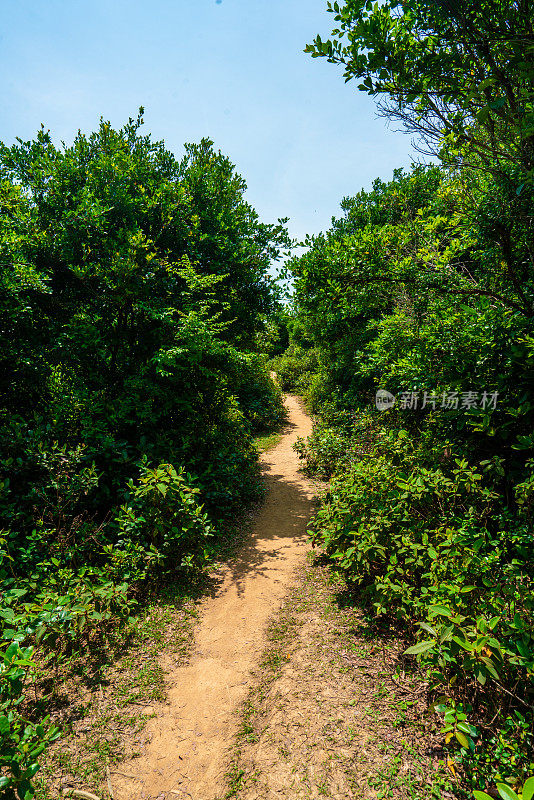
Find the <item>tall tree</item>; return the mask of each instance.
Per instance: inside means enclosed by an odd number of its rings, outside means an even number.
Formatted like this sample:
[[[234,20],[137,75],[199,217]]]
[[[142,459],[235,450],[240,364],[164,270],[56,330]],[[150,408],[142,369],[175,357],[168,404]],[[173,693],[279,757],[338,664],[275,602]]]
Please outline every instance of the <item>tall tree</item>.
[[[468,0],[386,0],[382,4],[365,0],[346,0],[342,2],[328,2],[328,11],[334,14],[336,26],[327,42],[318,37],[305,49],[314,57],[326,57],[329,61],[343,66],[345,80],[360,79],[359,88],[378,98],[382,114],[401,122],[407,131],[415,133],[422,151],[443,153],[445,144],[448,157],[460,162],[467,157],[461,145],[468,143],[469,160],[477,159],[487,168],[509,170],[510,166],[532,180],[534,167],[534,3],[530,0],[481,0],[475,3]]]

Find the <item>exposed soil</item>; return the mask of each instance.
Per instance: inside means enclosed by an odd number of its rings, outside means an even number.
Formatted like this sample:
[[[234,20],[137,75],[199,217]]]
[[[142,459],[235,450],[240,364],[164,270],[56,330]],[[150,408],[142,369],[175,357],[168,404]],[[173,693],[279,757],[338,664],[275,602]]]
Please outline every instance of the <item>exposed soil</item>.
[[[426,800],[451,798],[448,788],[449,779],[435,719],[426,715],[426,685],[414,664],[402,656],[407,645],[397,630],[385,627],[381,631],[368,626],[365,613],[339,577],[315,559],[302,568],[284,603],[268,627],[266,647],[251,681],[251,688],[241,711],[240,728],[228,766],[226,787],[219,797],[247,800],[376,800],[383,797],[398,800]]]
[[[455,771],[447,767],[434,718],[426,717],[426,685],[413,663],[402,655],[407,645],[396,628],[370,628],[365,611],[337,575],[310,554],[306,530],[319,486],[304,478],[292,447],[297,437],[310,435],[312,424],[297,398],[287,396],[288,422],[279,441],[260,458],[267,486],[266,502],[238,525],[243,540],[236,556],[210,575],[208,592],[200,602],[179,593],[147,608],[126,642],[119,635],[115,652],[109,644],[104,667],[78,675],[76,660],[71,666],[72,678],[62,682],[53,719],[68,733],[54,745],[43,767],[38,793],[39,800],[58,798],[66,788],[88,790],[108,800],[230,800],[313,800],[323,797],[332,800],[423,800],[452,798],[449,787]]]
[[[292,447],[297,437],[311,434],[312,423],[297,399],[290,396],[286,398],[288,422],[281,441],[261,457],[267,488],[266,501],[259,511],[249,539],[236,559],[222,566],[216,574],[213,592],[200,605],[200,616],[190,660],[186,666],[175,666],[171,659],[163,658],[162,665],[166,675],[167,703],[150,710],[156,713],[146,726],[147,742],[140,756],[122,764],[121,775],[113,775],[113,793],[115,800],[141,800],[183,797],[195,800],[209,800],[224,790],[229,747],[237,733],[239,721],[236,712],[250,691],[250,671],[258,662],[265,643],[265,632],[268,621],[284,600],[296,569],[304,564],[307,548],[306,527],[313,510],[314,485],[298,471],[298,459]]]

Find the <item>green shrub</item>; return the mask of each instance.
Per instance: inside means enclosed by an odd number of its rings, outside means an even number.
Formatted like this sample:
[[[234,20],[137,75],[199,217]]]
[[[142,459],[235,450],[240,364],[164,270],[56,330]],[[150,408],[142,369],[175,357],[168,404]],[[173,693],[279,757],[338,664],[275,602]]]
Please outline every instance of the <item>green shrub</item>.
[[[299,436],[294,447],[299,456],[305,463],[305,472],[321,479],[329,479],[341,465],[348,463],[350,457],[349,452],[350,442],[337,428],[316,424],[310,437],[305,440]]]
[[[534,796],[534,776],[529,777],[521,788],[517,788],[518,794],[508,784],[498,783],[497,785],[497,789],[500,800],[531,800]],[[475,791],[473,797],[474,795],[475,800],[493,800],[493,797],[487,793],[482,791]]]
[[[200,490],[191,486],[192,478],[181,467],[178,471],[170,464],[160,464],[156,469],[143,464],[138,482],[130,481],[128,502],[122,507],[117,520],[119,530],[116,544],[105,549],[109,552],[113,571],[119,576],[127,574],[130,580],[138,580],[145,577],[155,565],[166,571],[202,569],[208,562],[211,550],[210,541],[214,531],[199,501]]]
[[[285,410],[283,406],[281,388],[271,379],[264,357],[258,354],[239,354],[235,371],[232,375],[232,382],[230,388],[235,395],[244,417],[254,433],[274,428],[280,424],[285,417]]]
[[[303,347],[293,341],[284,353],[270,361],[270,365],[277,375],[277,379],[283,391],[293,391],[306,396],[318,366],[317,351],[313,348]]]
[[[7,800],[30,800],[35,795],[32,780],[39,769],[39,757],[43,752],[59,735],[59,730],[55,727],[50,726],[48,717],[37,723],[29,721],[21,715],[20,706],[24,699],[24,686],[35,665],[32,659],[33,648],[29,647],[22,649],[16,642],[0,647],[0,795]]]
[[[230,161],[207,140],[187,145],[181,160],[140,131],[143,111],[118,131],[102,120],[97,131],[57,148],[44,128],[33,140],[0,147],[0,550],[0,632],[2,640],[20,648],[37,647],[39,663],[53,664],[80,647],[88,648],[131,613],[142,594],[162,576],[191,576],[204,568],[211,553],[215,529],[261,491],[252,432],[278,424],[283,414],[280,392],[269,378],[264,359],[254,351],[278,304],[269,269],[289,240],[283,223],[263,224],[244,198],[246,186]],[[47,738],[45,728],[19,723],[7,734],[33,747],[35,737]],[[14,778],[29,793],[23,774],[37,767],[22,761]],[[11,792],[14,785],[2,777],[2,789]]]
[[[528,517],[509,510],[498,493],[487,485],[482,470],[445,452],[439,466],[427,467],[428,453],[401,433],[384,437],[379,447],[333,479],[324,503],[312,525],[313,540],[346,575],[375,614],[393,616],[420,633],[417,643],[406,652],[417,656],[428,672],[432,693],[443,698],[437,709],[446,715],[444,733],[450,747],[454,738],[472,785],[483,787],[486,780],[522,780],[532,771],[534,675],[534,542]],[[502,751],[498,762],[494,757],[500,747]]]
[[[325,480],[337,473],[345,471],[367,454],[375,451],[375,437],[377,429],[377,415],[356,414],[345,411],[335,411],[330,408],[330,413],[322,414],[320,419],[315,419],[312,434],[304,440],[299,437],[294,447],[300,458],[304,463],[303,467],[306,474]]]

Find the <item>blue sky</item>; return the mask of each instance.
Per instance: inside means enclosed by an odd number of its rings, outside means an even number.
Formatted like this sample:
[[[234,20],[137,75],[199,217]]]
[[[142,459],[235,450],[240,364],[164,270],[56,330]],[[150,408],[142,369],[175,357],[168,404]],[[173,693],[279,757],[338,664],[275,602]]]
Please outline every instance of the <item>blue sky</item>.
[[[209,136],[234,163],[249,185],[247,197],[266,222],[289,215],[291,235],[299,237],[328,228],[331,216],[338,213],[340,199],[370,185],[374,177],[388,178],[395,167],[409,165],[413,154],[409,137],[387,129],[384,120],[376,118],[374,102],[351,83],[345,85],[338,68],[301,52],[316,33],[329,34],[333,17],[327,13],[325,0],[112,0],[0,0],[0,65],[2,100],[0,107],[0,140],[31,139],[42,122],[57,140],[71,141],[77,130],[93,131],[101,115],[119,127],[143,105],[147,130],[180,156],[183,143]]]

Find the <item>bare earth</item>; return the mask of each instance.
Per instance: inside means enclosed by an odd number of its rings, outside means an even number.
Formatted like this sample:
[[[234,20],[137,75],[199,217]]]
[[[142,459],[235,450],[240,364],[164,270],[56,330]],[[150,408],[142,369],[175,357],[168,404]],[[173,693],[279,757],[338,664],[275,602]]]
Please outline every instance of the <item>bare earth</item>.
[[[221,568],[217,576],[219,588],[202,603],[192,656],[188,665],[176,668],[167,663],[168,702],[149,723],[146,730],[151,738],[143,755],[121,765],[124,777],[114,779],[113,791],[115,800],[140,800],[188,797],[194,800],[210,800],[224,789],[224,774],[229,749],[237,732],[238,718],[236,712],[247,696],[250,684],[250,673],[262,651],[267,622],[283,601],[296,568],[304,562],[307,548],[306,527],[313,510],[314,485],[298,471],[298,459],[292,447],[298,436],[309,436],[313,424],[296,398],[288,396],[286,400],[289,416],[281,443],[261,457],[267,484],[266,500],[257,517],[248,543],[241,552],[239,558]]]
[[[439,726],[425,717],[427,689],[418,672],[399,670],[400,665],[410,666],[402,655],[407,643],[392,630],[370,628],[357,597],[348,591],[342,576],[335,574],[319,557],[303,565],[283,604],[268,626],[266,649],[254,674],[250,693],[240,712],[242,722],[228,767],[226,792],[219,797],[246,800],[420,800],[453,798],[445,789],[436,790],[444,772],[439,767]]]

